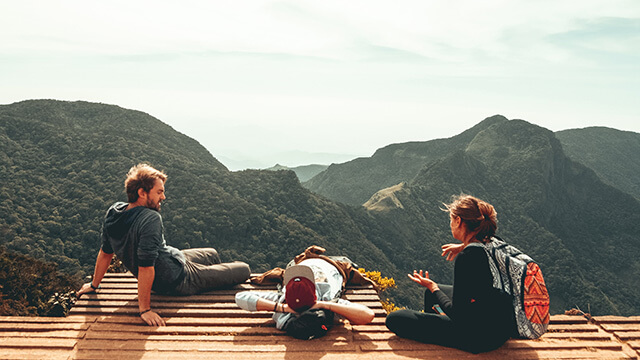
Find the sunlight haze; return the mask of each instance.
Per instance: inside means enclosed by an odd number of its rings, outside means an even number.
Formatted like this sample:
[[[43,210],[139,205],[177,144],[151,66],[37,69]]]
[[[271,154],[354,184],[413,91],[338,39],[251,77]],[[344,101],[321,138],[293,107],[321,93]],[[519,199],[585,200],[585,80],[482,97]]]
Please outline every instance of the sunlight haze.
[[[356,157],[371,156],[377,149],[393,143],[451,137],[495,114],[528,121],[553,131],[599,125],[640,133],[640,3],[636,1],[431,1],[256,1],[222,2],[194,1],[27,1],[0,3],[0,105],[31,99],[78,100],[105,103],[148,113],[198,141],[231,170],[271,167],[277,163],[289,166],[347,161]]]

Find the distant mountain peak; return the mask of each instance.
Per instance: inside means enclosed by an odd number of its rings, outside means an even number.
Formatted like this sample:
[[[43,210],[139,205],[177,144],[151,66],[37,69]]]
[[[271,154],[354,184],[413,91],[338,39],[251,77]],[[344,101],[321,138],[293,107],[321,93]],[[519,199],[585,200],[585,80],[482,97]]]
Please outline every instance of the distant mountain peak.
[[[494,115],[486,118],[471,128],[450,138],[392,144],[379,149],[370,157],[358,158],[345,163],[333,165],[304,184],[308,188],[313,191],[336,201],[354,205],[360,205],[370,199],[373,194],[382,189],[404,182],[411,181],[425,167],[452,153],[465,149],[469,143],[481,132],[499,124],[510,122],[507,118],[501,115]]]
[[[289,167],[284,165],[277,164],[272,167],[265,169],[270,171],[289,170],[294,171],[300,182],[307,181],[323,171],[329,167],[326,165],[314,164],[297,166],[293,167]]]

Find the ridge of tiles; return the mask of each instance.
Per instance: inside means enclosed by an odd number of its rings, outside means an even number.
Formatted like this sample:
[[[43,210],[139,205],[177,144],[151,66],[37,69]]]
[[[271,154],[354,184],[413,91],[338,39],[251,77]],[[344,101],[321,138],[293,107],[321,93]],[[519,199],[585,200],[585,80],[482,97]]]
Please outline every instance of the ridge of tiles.
[[[203,294],[183,297],[152,294],[152,305],[167,322],[167,327],[148,327],[137,315],[137,280],[129,274],[106,274],[100,293],[86,295],[79,299],[67,318],[21,317],[0,317],[0,359],[207,359],[221,355],[226,359],[302,359],[306,360],[327,359],[505,359],[637,359],[640,355],[640,316],[627,317],[605,316],[594,317],[591,321],[582,316],[552,315],[548,333],[538,340],[510,340],[498,350],[485,354],[475,355],[452,349],[399,338],[387,330],[384,322],[386,314],[382,308],[377,292],[371,287],[351,286],[346,289],[345,299],[371,307],[376,315],[373,322],[367,325],[352,325],[347,321],[338,322],[325,337],[308,341],[294,339],[277,330],[269,312],[249,312],[239,309],[235,304],[235,293],[242,290],[275,291],[275,286],[256,286],[247,282],[228,289],[211,291]]]

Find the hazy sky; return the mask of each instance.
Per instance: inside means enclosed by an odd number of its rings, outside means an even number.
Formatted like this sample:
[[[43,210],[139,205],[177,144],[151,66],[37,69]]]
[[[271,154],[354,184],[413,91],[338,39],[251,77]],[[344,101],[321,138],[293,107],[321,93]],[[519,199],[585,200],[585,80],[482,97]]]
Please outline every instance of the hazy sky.
[[[523,119],[555,131],[597,125],[640,132],[640,0],[610,0],[532,1],[528,0],[308,1],[52,1],[19,1],[0,2],[0,105],[30,99],[82,100],[112,104],[146,112],[199,141],[230,169],[337,162],[372,154],[376,149],[392,143],[426,140],[454,136],[489,116],[501,114],[510,119]]]

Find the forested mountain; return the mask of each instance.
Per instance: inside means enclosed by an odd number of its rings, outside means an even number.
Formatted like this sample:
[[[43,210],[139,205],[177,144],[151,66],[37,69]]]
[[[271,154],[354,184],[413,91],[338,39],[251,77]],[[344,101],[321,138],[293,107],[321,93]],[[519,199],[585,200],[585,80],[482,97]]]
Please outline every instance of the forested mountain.
[[[341,164],[331,164],[329,168],[303,184],[312,191],[334,200],[353,205],[360,205],[367,201],[377,191],[404,181],[410,181],[426,165],[464,147],[475,137],[477,133],[496,123],[508,121],[504,116],[498,115],[486,119],[475,126],[454,137],[446,139],[439,139],[423,142],[412,142],[389,145],[378,150],[370,158],[360,158]]]
[[[552,310],[556,313],[577,305],[596,314],[639,314],[640,308],[638,247],[639,203],[635,198],[602,183],[593,171],[568,159],[552,132],[521,121],[510,121],[500,116],[489,118],[456,137],[429,142],[391,145],[376,152],[375,161],[355,160],[353,170],[375,168],[359,186],[358,180],[349,180],[355,198],[364,196],[360,189],[385,168],[384,156],[390,161],[386,166],[405,176],[382,175],[389,186],[397,185],[380,193],[366,207],[361,206],[378,188],[355,206],[334,202],[303,188],[293,171],[250,170],[231,173],[196,142],[147,114],[102,104],[40,100],[0,106],[0,244],[8,249],[56,263],[68,273],[90,274],[99,245],[100,223],[108,206],[115,200],[126,200],[122,184],[128,167],[145,161],[168,172],[167,197],[162,210],[167,242],[179,248],[211,246],[219,249],[224,260],[246,260],[256,272],[283,265],[310,244],[325,246],[331,254],[345,254],[362,266],[396,278],[400,287],[395,301],[418,309],[422,290],[407,280],[406,273],[416,268],[428,269],[437,280],[451,281],[452,265],[440,257],[440,245],[452,241],[446,213],[439,210],[442,202],[463,191],[483,198],[495,205],[499,214],[499,233],[540,261],[552,296]],[[324,181],[325,189],[334,187],[329,179]]]
[[[633,132],[624,131],[603,127],[591,127],[582,129],[574,129],[561,131],[554,133],[560,141],[566,154],[572,159],[581,163],[594,170],[603,181],[620,189],[640,199],[640,134]]]
[[[542,263],[553,293],[553,305],[556,310],[577,305],[583,308],[589,304],[594,312],[612,308],[624,313],[637,313],[640,303],[635,289],[622,296],[620,291],[638,288],[639,281],[627,275],[640,272],[640,263],[637,258],[640,207],[638,201],[601,181],[592,170],[569,159],[552,132],[521,121],[509,121],[501,116],[493,116],[455,137],[417,143],[395,144],[379,150],[371,157],[332,166],[304,185],[337,201],[364,205],[376,221],[363,229],[380,249],[401,269],[408,259],[414,259],[414,265],[405,264],[406,271],[425,263],[436,277],[450,278],[450,267],[439,258],[439,246],[449,241],[448,220],[438,208],[453,194],[464,192],[484,198],[495,205],[499,211],[500,234]],[[615,159],[608,157],[609,167],[633,168],[639,153],[632,140],[638,138],[628,134],[628,138],[610,151],[622,155]],[[624,259],[616,259],[617,251],[625,251]],[[603,146],[602,141],[591,139],[593,146]],[[632,182],[638,180],[637,173],[628,175]],[[605,279],[617,278],[605,284]],[[365,185],[359,186],[361,178]]]
[[[50,101],[27,101],[10,105],[0,106],[0,242],[10,250],[16,250],[39,259],[57,262],[62,269],[80,271],[82,266],[88,273],[96,254],[100,227],[99,220],[104,216],[107,206],[117,199],[125,200],[123,182],[127,167],[140,161],[148,161],[163,166],[172,166],[175,184],[190,171],[199,175],[217,176],[227,170],[195,141],[174,131],[168,126],[146,114],[109,105]]]
[[[147,162],[168,173],[167,197],[162,210],[167,242],[179,248],[211,246],[218,248],[224,260],[242,260],[248,262],[254,271],[262,271],[285,264],[309,245],[317,244],[326,248],[330,253],[347,255],[362,266],[375,268],[387,273],[395,273],[395,268],[377,248],[370,243],[354,224],[345,207],[322,198],[303,188],[292,171],[252,171],[230,172],[198,143],[145,113],[102,104],[40,100],[0,106],[0,246],[37,258],[58,263],[61,269],[71,273],[90,274],[98,251],[101,222],[107,208],[116,200],[126,201],[123,184],[126,173],[131,166],[139,162]]]
[[[553,133],[523,121],[514,120],[495,124],[478,133],[468,146],[427,166],[408,183],[383,191],[367,205],[379,224],[387,224],[376,232],[391,230],[377,238],[370,234],[375,244],[390,256],[390,260],[399,266],[402,259],[411,258],[417,266],[429,267],[435,278],[450,278],[450,270],[441,266],[438,245],[448,241],[448,219],[438,206],[452,194],[469,193],[489,201],[497,208],[499,224],[498,234],[530,255],[540,263],[552,294],[552,306],[555,310],[577,306],[595,313],[610,312],[637,314],[640,307],[640,237],[640,203],[631,196],[602,182],[593,171],[567,158]]]

